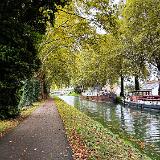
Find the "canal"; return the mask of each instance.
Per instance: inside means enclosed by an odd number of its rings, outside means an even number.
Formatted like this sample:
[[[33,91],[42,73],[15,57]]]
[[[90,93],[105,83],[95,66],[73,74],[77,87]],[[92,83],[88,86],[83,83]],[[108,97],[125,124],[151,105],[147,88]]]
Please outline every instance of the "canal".
[[[112,132],[118,134],[120,137],[130,139],[133,144],[140,147],[143,151],[153,157],[153,159],[160,159],[160,114],[159,112],[151,111],[145,111],[138,110],[133,108],[125,107],[122,105],[116,105],[112,103],[92,102],[93,101],[80,100],[79,97],[69,96],[60,96],[60,98],[70,105],[74,106],[78,109],[102,124],[105,127],[111,128]]]

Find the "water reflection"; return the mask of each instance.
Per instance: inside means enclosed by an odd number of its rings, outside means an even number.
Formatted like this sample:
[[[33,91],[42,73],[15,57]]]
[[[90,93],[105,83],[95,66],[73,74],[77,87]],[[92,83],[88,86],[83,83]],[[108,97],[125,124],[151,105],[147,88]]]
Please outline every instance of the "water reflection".
[[[73,106],[75,106],[80,110],[93,117],[98,121],[99,121],[105,126],[111,126],[118,129],[119,130],[124,130],[127,134],[132,135],[137,138],[146,142],[150,143],[155,146],[153,148],[156,152],[160,152],[160,113],[156,112],[152,112],[137,110],[133,108],[130,108],[119,105],[115,105],[111,103],[98,103],[84,100],[80,100],[78,97],[66,96],[62,96],[61,98],[69,104]]]

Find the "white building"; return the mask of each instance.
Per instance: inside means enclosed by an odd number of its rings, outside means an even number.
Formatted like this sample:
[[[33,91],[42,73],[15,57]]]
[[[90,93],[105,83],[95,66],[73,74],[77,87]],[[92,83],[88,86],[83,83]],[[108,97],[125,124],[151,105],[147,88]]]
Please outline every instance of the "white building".
[[[144,89],[150,90],[151,88],[152,92],[152,95],[158,95],[159,84],[160,82],[158,81],[150,81],[146,82],[142,88],[142,90],[146,90]]]

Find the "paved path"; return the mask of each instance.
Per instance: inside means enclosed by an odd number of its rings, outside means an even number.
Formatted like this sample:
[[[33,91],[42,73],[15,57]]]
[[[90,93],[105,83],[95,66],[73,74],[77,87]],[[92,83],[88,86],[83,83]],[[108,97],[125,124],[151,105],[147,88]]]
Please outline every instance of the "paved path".
[[[72,160],[72,152],[68,144],[65,134],[63,125],[52,99],[50,99],[41,107],[36,110],[30,117],[25,120],[17,127],[9,133],[5,135],[1,140],[0,138],[0,160],[11,160],[9,159],[16,160]]]

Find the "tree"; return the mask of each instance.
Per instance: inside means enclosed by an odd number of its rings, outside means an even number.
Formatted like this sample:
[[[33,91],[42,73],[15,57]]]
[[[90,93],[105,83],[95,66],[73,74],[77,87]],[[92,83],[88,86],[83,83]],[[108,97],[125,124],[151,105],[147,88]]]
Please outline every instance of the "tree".
[[[30,79],[35,71],[37,71],[40,65],[40,61],[37,55],[37,49],[36,44],[40,41],[42,36],[45,32],[46,25],[47,21],[53,24],[54,18],[54,14],[56,10],[56,5],[60,5],[64,6],[67,1],[37,1],[39,0],[34,1],[26,0],[28,1],[20,0],[12,0],[14,1],[6,0],[2,0],[0,10],[0,31],[1,29],[0,38],[0,63],[1,67],[0,71],[2,75],[0,78],[0,118],[13,117],[17,115],[19,111],[18,110],[18,105],[20,97],[20,93],[19,91],[22,86],[22,81],[26,79]]]
[[[139,50],[135,53],[133,53],[133,56],[137,58],[138,54],[142,56],[145,61],[154,65],[158,68],[159,72],[160,70],[160,51],[159,53],[160,47],[160,35],[159,37],[160,32],[159,19],[160,1],[156,0],[146,0],[142,1],[138,0],[128,0],[126,4],[123,15],[127,27],[130,32],[129,34],[132,40],[132,41]]]
[[[0,91],[1,97],[0,102],[0,109],[1,107],[0,113],[1,115],[10,116],[13,114],[17,115],[18,113],[17,107],[19,102],[20,96],[18,93],[22,85],[22,81],[25,79],[30,78],[33,73],[33,72],[37,70],[40,64],[40,62],[36,55],[37,53],[34,44],[33,39],[34,39],[33,35],[30,34],[30,30],[26,30],[28,29],[23,25],[19,25],[15,23],[7,22],[2,24],[1,27],[1,37],[0,41],[1,65],[0,71],[2,75],[0,79]]]
[[[89,24],[86,19],[85,19],[79,15],[80,14],[74,12],[74,7],[72,4],[67,6],[62,9],[61,7],[57,8],[58,12],[56,13],[55,18],[56,19],[54,28],[51,27],[53,26],[48,25],[46,34],[43,38],[43,40],[39,47],[39,56],[42,62],[42,68],[41,66],[42,71],[46,74],[46,79],[49,84],[53,83],[57,85],[58,86],[66,85],[67,86],[72,83],[73,84],[77,70],[77,65],[75,62],[76,56],[80,49],[85,45],[86,39],[92,35],[93,30],[89,25]]]
[[[101,38],[98,39],[102,45],[96,43],[94,49],[95,52],[100,55],[98,59],[96,60],[100,62],[101,66],[105,66],[102,70],[98,68],[99,75],[104,74],[105,72],[105,76],[101,77],[97,77],[99,81],[103,79],[108,79],[113,83],[116,81],[112,79],[116,79],[117,82],[120,76],[121,78],[121,95],[124,95],[124,89],[123,80],[126,76],[130,76],[136,74],[137,70],[141,73],[140,65],[137,65],[135,61],[131,58],[128,56],[126,56],[131,48],[130,47],[128,41],[126,44],[126,39],[124,23],[122,18],[121,17],[121,12],[119,11],[117,6],[113,4],[108,1],[101,1],[100,3],[96,3],[97,1],[90,1],[85,5],[86,7],[86,14],[90,14],[95,13],[91,16],[95,24],[106,30],[105,42],[104,43],[99,39],[104,39],[102,35],[101,34]],[[113,43],[108,43],[108,41],[110,41]],[[107,70],[107,73],[104,71]],[[103,48],[103,52],[102,50],[101,48]],[[105,47],[105,51],[104,53],[104,49]],[[97,47],[98,45],[100,48]],[[112,47],[107,47],[110,46]]]

